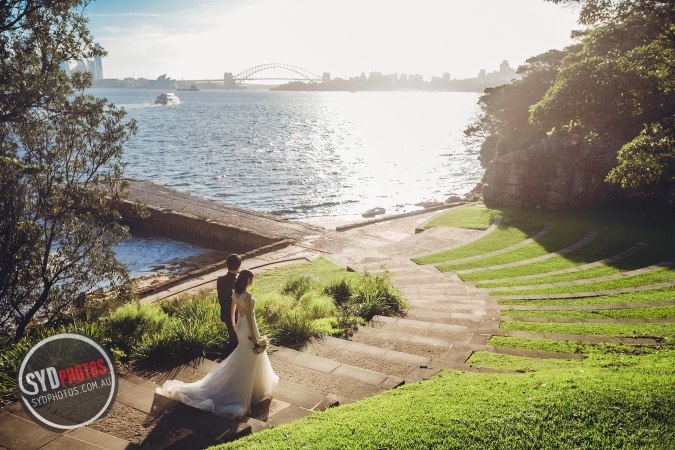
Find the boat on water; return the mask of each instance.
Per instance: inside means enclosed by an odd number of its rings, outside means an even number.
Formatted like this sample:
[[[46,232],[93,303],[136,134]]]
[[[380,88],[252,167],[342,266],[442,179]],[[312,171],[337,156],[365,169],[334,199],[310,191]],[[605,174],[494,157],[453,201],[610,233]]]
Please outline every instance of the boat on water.
[[[187,88],[179,88],[176,90],[181,91],[199,91],[199,90],[194,83],[189,89]]]
[[[157,105],[170,105],[179,104],[180,102],[179,98],[174,94],[172,93],[163,93],[159,95],[155,101],[156,106]]]

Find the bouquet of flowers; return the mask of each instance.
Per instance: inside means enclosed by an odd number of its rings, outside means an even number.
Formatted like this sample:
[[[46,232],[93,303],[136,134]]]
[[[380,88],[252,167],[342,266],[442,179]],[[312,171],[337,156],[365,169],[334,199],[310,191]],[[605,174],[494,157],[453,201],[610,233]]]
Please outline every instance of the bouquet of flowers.
[[[263,336],[257,339],[257,342],[254,342],[253,350],[255,354],[260,354],[267,351],[269,349],[270,343],[268,338]],[[250,336],[248,340],[251,340]]]

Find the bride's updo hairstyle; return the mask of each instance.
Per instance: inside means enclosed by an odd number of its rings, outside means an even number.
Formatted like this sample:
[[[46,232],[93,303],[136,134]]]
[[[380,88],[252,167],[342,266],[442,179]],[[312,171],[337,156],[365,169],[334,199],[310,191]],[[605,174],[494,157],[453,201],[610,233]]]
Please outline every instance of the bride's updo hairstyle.
[[[248,285],[249,280],[252,280],[254,276],[252,272],[248,270],[242,270],[238,275],[234,285],[234,289],[235,293],[239,294],[243,293],[246,289]]]

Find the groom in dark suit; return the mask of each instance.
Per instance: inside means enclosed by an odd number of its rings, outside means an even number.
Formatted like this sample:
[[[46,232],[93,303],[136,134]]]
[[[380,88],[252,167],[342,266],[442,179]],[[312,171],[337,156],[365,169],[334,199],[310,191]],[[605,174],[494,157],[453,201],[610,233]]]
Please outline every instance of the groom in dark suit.
[[[226,264],[228,271],[226,275],[217,278],[217,293],[221,311],[221,319],[227,326],[229,337],[228,351],[231,352],[238,346],[238,340],[231,317],[232,295],[233,289],[241,264],[241,257],[236,254],[231,254],[226,260]],[[236,321],[236,312],[235,319]]]

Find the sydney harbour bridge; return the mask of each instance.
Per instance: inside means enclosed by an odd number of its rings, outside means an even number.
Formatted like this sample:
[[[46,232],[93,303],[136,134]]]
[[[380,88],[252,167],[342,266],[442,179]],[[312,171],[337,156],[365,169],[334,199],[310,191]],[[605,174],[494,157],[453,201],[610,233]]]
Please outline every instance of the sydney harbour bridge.
[[[233,88],[247,81],[277,80],[296,81],[307,81],[318,82],[322,81],[322,77],[305,69],[293,65],[282,63],[269,63],[252,67],[235,75],[225,72],[223,79],[193,80],[196,82],[210,82],[223,83],[226,88]],[[259,73],[270,69],[281,69],[294,73],[289,77],[263,77],[255,76]]]

